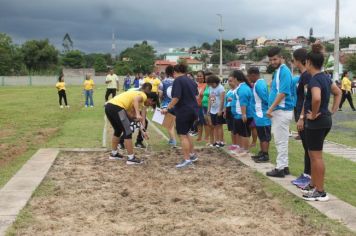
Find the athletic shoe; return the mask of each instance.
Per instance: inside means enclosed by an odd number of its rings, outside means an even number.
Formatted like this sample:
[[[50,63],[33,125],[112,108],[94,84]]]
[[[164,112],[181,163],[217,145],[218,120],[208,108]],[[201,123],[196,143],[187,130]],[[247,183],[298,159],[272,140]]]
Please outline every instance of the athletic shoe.
[[[189,132],[189,135],[192,136],[197,136],[199,134],[196,132]]]
[[[170,139],[168,143],[170,146],[175,147],[177,146],[177,144],[176,140]]]
[[[303,195],[303,199],[309,201],[318,201],[325,202],[329,200],[329,197],[326,192],[320,192],[315,189],[313,189],[315,190],[307,194],[305,194]]]
[[[255,159],[256,159],[260,158],[263,154],[263,152],[262,151],[258,151],[260,152],[256,155],[250,157],[254,160]]]
[[[274,177],[283,178],[285,177],[285,173],[283,169],[282,170],[274,169],[270,171],[265,173],[267,174],[266,175],[270,177]]]
[[[215,144],[212,144],[210,143],[206,145],[209,147],[215,147]]]
[[[198,161],[198,158],[196,154],[192,155],[194,156],[190,156],[190,160],[194,163],[194,162]]]
[[[220,142],[219,145],[220,147],[224,147],[226,145],[222,142]]]
[[[230,151],[233,151],[239,148],[237,147],[239,146],[236,146],[232,145],[228,147],[229,152]]]
[[[191,160],[183,160],[182,162],[176,165],[176,168],[179,169],[188,167],[194,164],[193,163]]]
[[[269,162],[269,155],[265,154],[264,154],[258,158],[256,158],[253,160],[257,163],[264,163]]]
[[[68,106],[67,104],[66,108],[70,108],[69,104]]]
[[[284,174],[286,175],[290,175],[289,167],[285,167],[284,170]]]
[[[89,107],[93,108],[95,106],[92,105]]]
[[[119,149],[124,150],[125,148],[125,147],[123,143],[119,143],[118,146]]]
[[[219,143],[215,143],[214,142],[213,147],[220,148],[220,144]]]
[[[137,148],[145,149],[146,147],[143,143],[139,142],[136,142],[135,145],[136,149]]]
[[[62,109],[65,107],[62,105],[59,107]]]
[[[311,178],[305,175],[306,174],[301,174],[298,178],[290,182],[292,183],[292,184],[297,186],[301,188],[308,185],[309,184],[311,179],[309,179]]]
[[[143,161],[135,157],[131,158],[133,159],[128,159],[126,162],[127,165],[136,165],[143,164]]]
[[[309,183],[308,185],[303,188],[301,188],[301,192],[304,194],[308,194],[313,191],[314,191],[315,187],[310,185]]]
[[[110,152],[109,160],[123,160],[123,158],[124,158],[121,154],[117,153],[114,155],[111,153]]]
[[[89,105],[85,105],[85,108],[89,107],[87,106]]]

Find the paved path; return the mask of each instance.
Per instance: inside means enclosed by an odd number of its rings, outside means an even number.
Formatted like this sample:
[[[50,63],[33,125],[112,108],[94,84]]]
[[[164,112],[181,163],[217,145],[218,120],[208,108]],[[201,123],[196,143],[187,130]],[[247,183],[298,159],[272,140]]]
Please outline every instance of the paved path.
[[[313,207],[331,219],[343,222],[350,230],[356,232],[356,207],[353,206],[345,202],[330,194],[329,193],[330,200],[327,202],[306,202]],[[265,176],[285,189],[299,198],[303,197],[299,189],[290,183],[297,177],[289,175],[284,178],[274,178]],[[257,164],[249,156],[247,157],[237,158],[240,161],[249,167],[256,170],[264,175],[275,166],[270,163],[261,163]],[[230,154],[226,149],[222,149],[226,154],[234,158],[236,157]],[[338,150],[343,149],[339,146],[332,146]],[[159,129],[154,125],[152,121],[151,124],[155,129]],[[166,138],[165,133],[164,135],[161,131],[161,135]]]
[[[24,206],[26,205],[32,194],[42,181],[45,176],[52,165],[59,152],[59,149],[41,149],[36,152],[11,179],[0,191],[0,235],[4,235],[8,227],[15,221],[16,217]]]
[[[347,146],[335,143],[330,141],[326,141],[324,144],[324,152],[337,156],[339,156],[352,161],[355,162],[356,162],[356,148],[354,148]]]

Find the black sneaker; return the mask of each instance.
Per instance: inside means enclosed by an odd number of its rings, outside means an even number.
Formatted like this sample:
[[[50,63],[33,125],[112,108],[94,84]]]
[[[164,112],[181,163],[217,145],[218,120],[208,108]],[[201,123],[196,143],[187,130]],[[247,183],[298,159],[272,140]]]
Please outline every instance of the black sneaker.
[[[250,157],[254,160],[260,158],[263,154],[262,150],[261,152],[260,150],[257,155],[252,156]]]
[[[128,159],[126,163],[128,165],[136,165],[143,164],[143,161],[135,157],[131,159]]]
[[[315,187],[310,185],[309,183],[308,185],[300,189],[303,194],[305,194],[305,195],[310,193],[314,191]]]
[[[192,155],[194,156],[190,156],[190,160],[194,163],[194,162],[198,161],[198,158],[196,154]]]
[[[117,153],[114,155],[111,153],[110,152],[109,160],[123,160],[123,158],[124,158],[121,154]]]
[[[224,147],[226,145],[224,143],[220,143],[218,144],[220,147]]]
[[[266,172],[266,175],[270,177],[275,177],[284,178],[285,176],[284,170],[272,169],[274,170],[272,170],[268,172]]]
[[[257,163],[264,163],[269,162],[269,155],[265,154],[264,154],[258,158],[256,158],[253,160]]]
[[[303,195],[303,199],[309,201],[318,201],[325,202],[329,200],[329,197],[325,191],[321,192],[320,192],[315,189],[314,191],[308,193]]]
[[[118,146],[119,149],[124,150],[125,148],[125,147],[123,143],[119,143]]]
[[[286,175],[290,175],[289,167],[285,167],[284,170],[284,174]]]
[[[136,144],[135,142],[135,147],[138,148],[145,149],[146,147],[143,143],[139,142],[137,142]]]
[[[217,148],[220,148],[220,144],[218,143],[214,143],[213,146]]]

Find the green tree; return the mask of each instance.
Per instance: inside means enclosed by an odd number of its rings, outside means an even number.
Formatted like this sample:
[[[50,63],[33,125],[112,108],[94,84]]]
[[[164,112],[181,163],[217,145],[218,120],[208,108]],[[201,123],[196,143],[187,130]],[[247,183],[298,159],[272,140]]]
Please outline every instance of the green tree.
[[[130,69],[132,74],[133,73],[138,73],[140,72],[145,73],[149,73],[153,71],[155,56],[155,51],[153,47],[147,43],[148,42],[144,40],[142,44],[135,44],[134,47],[125,49],[120,55],[120,60],[126,62],[124,63],[125,67],[131,68]],[[118,65],[117,63],[116,66]]]
[[[63,56],[62,61],[62,65],[66,67],[78,69],[76,68],[82,68],[84,65],[84,55],[81,51],[77,50],[73,50],[68,52]]]
[[[346,60],[345,67],[346,70],[351,71],[352,71],[353,74],[356,74],[356,54],[355,54],[348,56]]]
[[[201,46],[202,49],[207,50],[211,50],[211,46],[208,42],[204,42]]]
[[[356,37],[341,37],[339,43],[340,41],[340,48],[348,48],[350,44],[356,44]]]
[[[23,55],[23,59],[25,64],[30,71],[37,71],[44,70],[53,69],[57,66],[58,60],[58,52],[53,45],[50,44],[48,39],[43,40],[33,40],[27,41],[22,45],[21,50]]]
[[[327,42],[325,43],[324,44],[324,45],[326,52],[333,52],[334,50],[334,44],[332,44]]]
[[[223,48],[223,64],[225,64],[229,62],[234,60],[238,60],[238,56],[236,54],[229,52],[231,51],[225,50]],[[210,63],[215,64],[219,64],[220,62],[220,54],[218,53],[214,53],[210,59]]]
[[[115,64],[114,69],[115,73],[119,75],[123,75],[132,74],[133,72],[132,67],[129,62],[119,61]]]
[[[105,58],[102,56],[98,56],[95,58],[94,67],[95,71],[98,72],[106,72],[107,70],[107,66]]]

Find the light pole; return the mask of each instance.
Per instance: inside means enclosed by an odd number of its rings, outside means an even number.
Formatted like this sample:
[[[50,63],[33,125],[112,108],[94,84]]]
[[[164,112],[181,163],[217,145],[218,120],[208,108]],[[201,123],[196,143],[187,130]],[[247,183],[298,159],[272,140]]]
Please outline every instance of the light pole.
[[[220,66],[219,75],[222,80],[222,69],[223,59],[222,55],[223,57],[222,52],[222,34],[224,30],[223,28],[222,21],[222,14],[218,14],[216,15],[220,17],[220,28],[218,30],[220,34]]]
[[[335,23],[335,34],[334,53],[334,66],[333,79],[334,81],[339,80],[339,0],[336,0],[336,4]]]

